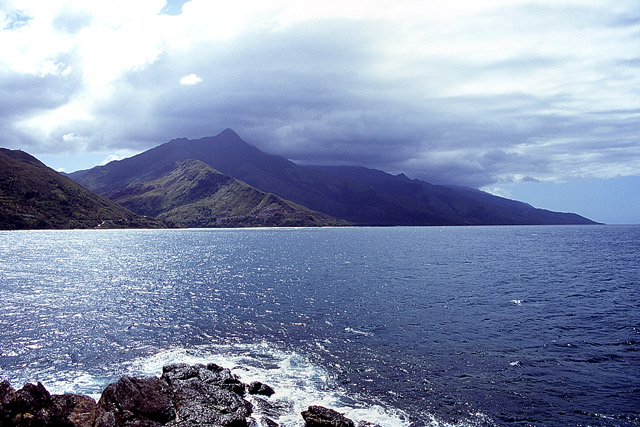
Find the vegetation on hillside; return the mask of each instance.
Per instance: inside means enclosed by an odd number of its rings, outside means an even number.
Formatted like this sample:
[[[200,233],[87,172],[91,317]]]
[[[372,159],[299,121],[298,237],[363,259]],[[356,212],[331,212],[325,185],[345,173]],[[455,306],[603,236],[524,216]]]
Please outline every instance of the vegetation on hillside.
[[[19,150],[0,149],[0,229],[35,229],[108,228],[156,228],[164,225],[160,221],[140,216],[104,197],[96,195],[63,175],[49,168],[32,156]]]
[[[186,227],[310,226],[335,225],[346,223],[285,200],[270,193],[263,192],[215,170],[201,161],[191,159],[175,163],[174,167],[161,176],[150,181],[134,183],[122,189],[106,193],[109,198],[138,213],[153,216],[175,226]]]

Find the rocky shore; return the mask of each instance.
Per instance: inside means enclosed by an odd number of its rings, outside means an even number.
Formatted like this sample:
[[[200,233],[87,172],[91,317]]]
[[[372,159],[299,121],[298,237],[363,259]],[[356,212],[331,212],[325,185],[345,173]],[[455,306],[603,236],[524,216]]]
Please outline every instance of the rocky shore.
[[[268,385],[258,382],[244,384],[230,370],[212,363],[207,365],[176,364],[165,366],[161,377],[135,378],[125,376],[105,388],[98,402],[88,396],[77,394],[51,395],[41,383],[25,385],[17,391],[6,381],[0,382],[0,427],[11,426],[109,427],[124,426],[149,427],[164,426],[177,427],[195,426],[227,426],[231,427],[258,426],[274,427],[280,425],[268,416],[278,419],[278,408],[270,403],[269,397],[276,392]],[[300,425],[310,426],[356,427],[355,423],[337,411],[319,406],[311,406],[301,413]],[[260,408],[261,415],[255,415],[253,404],[244,398],[251,393]],[[357,427],[376,426],[365,421],[359,421]]]

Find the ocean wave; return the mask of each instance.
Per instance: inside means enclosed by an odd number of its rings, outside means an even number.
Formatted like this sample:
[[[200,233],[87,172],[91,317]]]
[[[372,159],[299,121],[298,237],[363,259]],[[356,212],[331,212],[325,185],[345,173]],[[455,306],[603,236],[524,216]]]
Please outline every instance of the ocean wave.
[[[383,427],[408,427],[419,426],[442,427],[460,427],[493,425],[487,416],[480,413],[472,414],[464,421],[453,423],[446,422],[429,413],[411,414],[384,402],[373,400],[369,397],[355,395],[335,382],[333,375],[323,367],[312,362],[304,354],[279,349],[270,341],[251,344],[208,344],[196,346],[150,350],[148,354],[120,364],[105,366],[100,370],[89,372],[82,370],[28,369],[12,381],[14,386],[21,387],[23,383],[41,381],[52,394],[75,393],[85,394],[99,401],[101,391],[109,384],[116,381],[120,376],[143,377],[161,376],[163,366],[177,363],[198,364],[214,363],[230,369],[244,383],[259,381],[274,387],[275,393],[270,397],[249,395],[245,397],[254,407],[253,419],[256,427],[264,426],[263,417],[267,417],[284,427],[300,427],[305,425],[300,413],[311,405],[318,405],[334,409],[358,423],[364,421]]]
[[[174,363],[203,364],[212,362],[231,369],[244,383],[259,381],[271,385],[277,393],[267,398],[248,396],[254,405],[254,417],[258,423],[261,416],[266,416],[284,426],[299,426],[303,423],[300,413],[311,405],[319,405],[331,408],[343,413],[356,422],[367,421],[385,427],[410,426],[409,416],[400,410],[358,400],[340,389],[333,381],[330,375],[323,367],[313,364],[304,356],[298,353],[281,351],[268,342],[255,344],[207,345],[189,348],[173,348],[160,351],[156,354],[131,361],[126,366],[126,375],[137,376],[158,376],[162,371],[162,366]]]

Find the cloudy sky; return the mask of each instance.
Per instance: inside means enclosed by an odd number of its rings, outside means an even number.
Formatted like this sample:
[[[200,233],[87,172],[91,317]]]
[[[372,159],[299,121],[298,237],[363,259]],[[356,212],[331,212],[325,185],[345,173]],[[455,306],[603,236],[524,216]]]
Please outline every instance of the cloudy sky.
[[[214,135],[230,126],[247,142],[300,163],[364,165],[437,183],[472,186],[549,209],[575,212],[609,223],[640,223],[640,3],[636,0],[462,0],[447,2],[426,0],[233,0],[174,0],[0,0],[0,146],[28,151],[52,167],[70,172],[134,154],[177,137],[193,138]]]

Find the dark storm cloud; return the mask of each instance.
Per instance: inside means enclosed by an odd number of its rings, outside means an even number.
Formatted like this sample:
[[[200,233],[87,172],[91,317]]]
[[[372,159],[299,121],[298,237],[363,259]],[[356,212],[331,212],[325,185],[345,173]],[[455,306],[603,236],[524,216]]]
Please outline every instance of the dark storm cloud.
[[[594,151],[607,155],[598,145],[620,145],[633,140],[640,130],[634,120],[621,120],[622,113],[611,111],[596,114],[564,114],[573,100],[570,94],[535,95],[522,93],[464,96],[433,96],[410,78],[406,80],[372,73],[379,60],[375,51],[377,41],[369,24],[355,25],[351,22],[320,22],[258,37],[239,38],[222,42],[204,42],[178,53],[163,57],[144,70],[127,74],[117,85],[116,95],[101,106],[101,112],[122,135],[113,138],[112,142],[130,146],[133,141],[139,149],[177,137],[198,137],[215,134],[226,127],[234,128],[245,139],[265,151],[282,155],[300,163],[359,164],[440,182],[479,186],[502,180],[550,172],[549,158]],[[416,68],[437,83],[493,73],[516,73],[557,66],[557,59],[533,56],[476,64],[438,58],[437,64],[426,59]],[[192,86],[179,85],[180,77],[195,73],[203,82]],[[609,132],[598,135],[607,126],[616,128],[614,139]],[[443,77],[438,74],[442,68],[457,70]],[[526,149],[539,145],[546,140],[544,149]],[[571,173],[569,160],[565,168]]]
[[[12,146],[17,145],[25,149],[33,149],[47,142],[40,140],[35,136],[15,125],[36,115],[53,110],[66,104],[80,84],[78,76],[64,76],[51,74],[43,76],[5,72],[0,72],[0,129],[3,146]]]
[[[624,5],[602,17],[602,8],[589,5],[554,5],[538,2],[485,9],[469,2],[469,14],[445,5],[416,12],[420,17],[389,18],[379,13],[363,18],[339,7],[335,16],[320,7],[307,18],[296,17],[295,7],[287,4],[292,15],[264,15],[268,18],[224,30],[226,15],[233,24],[235,5],[215,8],[201,1],[177,2],[161,10],[147,40],[132,24],[113,45],[100,38],[95,15],[62,8],[51,22],[58,32],[83,41],[87,33],[108,49],[103,59],[86,45],[77,45],[85,57],[66,60],[75,72],[83,72],[84,89],[78,91],[76,81],[50,80],[42,90],[28,93],[23,104],[14,92],[0,103],[11,116],[2,126],[7,130],[16,119],[74,101],[75,113],[49,122],[48,145],[81,139],[87,151],[143,150],[177,137],[201,138],[231,127],[250,143],[303,164],[357,164],[438,182],[480,186],[498,183],[625,173],[639,166],[638,139],[638,58],[631,35],[640,31],[636,19],[623,17]],[[37,88],[37,77],[22,83],[6,81],[5,87]],[[112,71],[93,80],[89,72]],[[430,18],[433,12],[444,19]]]
[[[25,75],[2,73],[0,76],[0,116],[7,119],[13,119],[22,117],[35,110],[47,109],[54,108],[61,105],[67,101],[67,93],[63,90],[59,90],[59,85],[60,79],[55,76],[40,77],[31,75]]]
[[[124,123],[124,117],[141,117],[122,133],[139,132],[148,125],[149,136],[137,138],[141,143],[181,136],[194,137],[213,134],[226,127],[233,127],[246,139],[263,149],[306,163],[358,163],[381,167],[392,165],[410,157],[425,144],[442,144],[440,137],[448,132],[461,132],[458,114],[443,107],[450,101],[416,96],[414,88],[387,84],[384,79],[373,75],[370,70],[376,59],[373,51],[375,42],[369,35],[372,29],[366,25],[358,27],[346,22],[340,23],[322,22],[312,27],[302,26],[260,38],[237,39],[232,42],[205,42],[179,54],[164,57],[143,71],[130,73],[117,85],[116,96],[102,106],[103,112]],[[194,73],[204,81],[196,86],[182,86],[176,83],[186,73]],[[454,140],[447,144],[462,142]]]
[[[303,124],[305,129],[322,121],[335,121],[332,115],[342,116],[343,111],[363,112],[377,96],[373,87],[370,95],[360,93],[363,86],[370,83],[359,76],[360,70],[366,69],[366,38],[358,39],[357,32],[352,32],[352,40],[346,44],[343,39],[344,27],[337,28],[328,24],[312,30],[305,27],[291,33],[271,34],[261,38],[237,39],[230,42],[203,42],[187,50],[163,57],[143,71],[130,73],[117,83],[114,97],[101,105],[101,112],[128,115],[134,111],[160,125],[156,132],[164,136],[199,136],[211,134],[227,127],[234,127],[244,135],[259,136],[266,148],[273,148],[275,130],[290,125]],[[201,84],[190,86],[179,85],[180,77],[193,72],[203,80]]]

